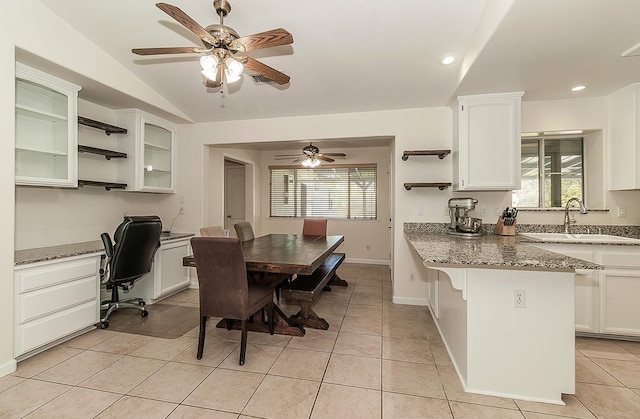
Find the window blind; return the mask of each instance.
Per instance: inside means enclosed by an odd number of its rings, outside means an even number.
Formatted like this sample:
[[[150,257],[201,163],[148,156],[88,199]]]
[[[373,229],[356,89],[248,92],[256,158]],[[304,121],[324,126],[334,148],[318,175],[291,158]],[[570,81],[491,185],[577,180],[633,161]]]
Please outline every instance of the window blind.
[[[354,219],[377,219],[377,168],[375,164],[359,164],[357,165],[336,165],[312,168],[302,168],[298,166],[270,166],[270,217],[282,217]]]

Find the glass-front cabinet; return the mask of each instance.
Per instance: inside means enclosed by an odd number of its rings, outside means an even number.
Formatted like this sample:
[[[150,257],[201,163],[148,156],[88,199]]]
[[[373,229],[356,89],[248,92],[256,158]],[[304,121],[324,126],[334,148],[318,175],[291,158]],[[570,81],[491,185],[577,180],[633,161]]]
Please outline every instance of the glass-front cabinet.
[[[116,110],[118,124],[128,129],[128,134],[120,136],[118,142],[118,151],[125,152],[131,157],[125,161],[118,162],[117,171],[118,182],[128,183],[127,190],[164,193],[175,193],[175,127],[168,122],[137,109]]]
[[[16,62],[15,107],[15,181],[16,185],[71,187],[77,187],[77,98],[80,87],[22,64]]]

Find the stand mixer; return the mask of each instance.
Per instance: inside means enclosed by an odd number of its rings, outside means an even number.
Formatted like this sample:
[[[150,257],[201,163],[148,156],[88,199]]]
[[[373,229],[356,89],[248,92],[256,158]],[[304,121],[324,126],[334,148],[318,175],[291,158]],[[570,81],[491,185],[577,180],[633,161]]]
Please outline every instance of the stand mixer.
[[[451,198],[448,202],[450,221],[448,233],[454,235],[465,237],[477,237],[481,235],[482,221],[480,218],[474,218],[469,215],[469,212],[474,210],[478,201],[476,198]]]

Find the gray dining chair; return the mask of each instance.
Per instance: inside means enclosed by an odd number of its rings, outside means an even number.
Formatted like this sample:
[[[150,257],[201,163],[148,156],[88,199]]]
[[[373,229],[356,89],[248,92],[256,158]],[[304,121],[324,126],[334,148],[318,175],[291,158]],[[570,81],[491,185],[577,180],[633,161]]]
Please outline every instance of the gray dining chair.
[[[270,334],[274,334],[273,315],[273,288],[267,285],[249,283],[246,268],[246,264],[240,240],[235,238],[219,237],[193,237],[191,241],[199,284],[199,301],[200,321],[197,359],[201,359],[203,354],[206,330],[206,323],[209,317],[221,317],[227,319],[228,328],[232,319],[241,321],[241,344],[239,360],[239,364],[243,365],[245,360],[247,337],[247,320],[266,307]]]
[[[249,222],[243,222],[233,225],[236,232],[237,236],[240,240],[242,242],[254,239],[255,235],[252,227]]]
[[[202,237],[225,237],[225,232],[222,226],[207,226],[209,227],[204,227],[199,229],[199,232]]]

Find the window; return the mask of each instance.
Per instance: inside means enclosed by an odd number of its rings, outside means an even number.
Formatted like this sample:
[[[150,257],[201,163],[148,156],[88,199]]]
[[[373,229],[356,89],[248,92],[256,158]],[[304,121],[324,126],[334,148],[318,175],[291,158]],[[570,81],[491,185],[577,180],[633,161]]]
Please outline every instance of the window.
[[[377,219],[377,168],[375,164],[363,164],[361,165],[337,165],[313,168],[302,168],[298,166],[270,166],[270,217],[315,217],[345,219]]]
[[[521,189],[513,192],[512,199],[513,205],[517,207],[542,208],[563,207],[569,198],[577,197],[584,201],[584,174],[583,137],[578,138],[539,138],[522,140],[521,157]]]

